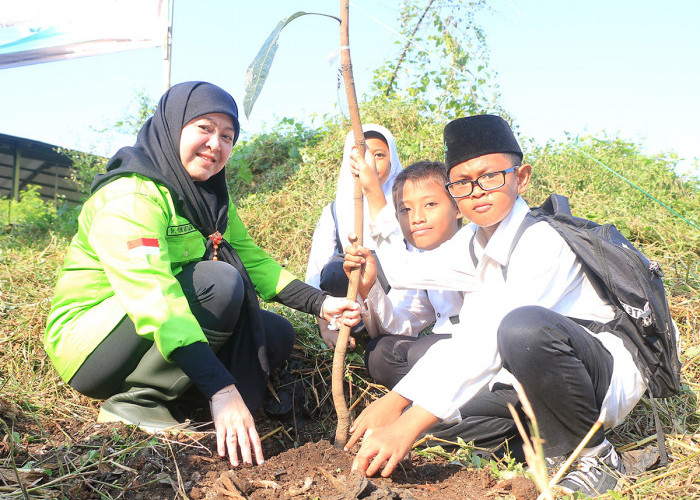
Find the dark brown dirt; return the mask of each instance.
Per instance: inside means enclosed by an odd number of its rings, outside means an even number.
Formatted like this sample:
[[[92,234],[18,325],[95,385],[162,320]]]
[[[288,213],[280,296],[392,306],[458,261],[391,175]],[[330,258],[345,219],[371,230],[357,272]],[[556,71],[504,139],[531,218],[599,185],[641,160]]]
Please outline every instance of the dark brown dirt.
[[[333,447],[328,441],[320,439],[311,440],[313,433],[306,431],[295,436],[306,444],[296,447],[290,440],[294,431],[281,430],[278,422],[264,418],[258,425],[260,434],[274,433],[262,442],[267,460],[262,465],[231,468],[228,460],[217,456],[214,436],[210,431],[168,438],[150,436],[132,428],[121,425],[100,425],[72,419],[41,419],[0,398],[0,496],[9,493],[27,497],[155,499],[190,498],[194,500],[224,499],[229,500],[308,499],[352,500],[357,499],[434,500],[503,498],[530,500],[538,496],[532,480],[520,477],[497,481],[485,470],[449,465],[438,459],[429,460],[414,454],[405,459],[390,478],[366,478],[350,471],[353,455]],[[305,428],[320,428],[309,422]]]
[[[439,465],[417,457],[404,460],[398,470],[389,478],[365,478],[356,472],[351,472],[352,455],[336,448],[327,441],[319,441],[286,451],[268,460],[260,466],[231,469],[220,463],[209,467],[208,472],[198,479],[190,494],[194,500],[243,497],[253,500],[308,498],[347,500],[364,498],[381,499],[401,499],[430,500],[437,498],[448,500],[457,499],[481,499],[510,493],[516,499],[535,499],[538,493],[530,480],[523,478],[497,482],[484,470],[467,469],[461,466]],[[191,463],[196,467],[197,457],[191,456]]]

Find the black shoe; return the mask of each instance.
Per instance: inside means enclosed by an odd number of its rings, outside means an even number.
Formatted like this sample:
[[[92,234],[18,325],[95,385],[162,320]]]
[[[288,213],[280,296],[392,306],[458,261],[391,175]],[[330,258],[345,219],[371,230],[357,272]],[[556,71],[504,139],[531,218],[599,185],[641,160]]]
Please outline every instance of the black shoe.
[[[554,476],[565,462],[568,457],[563,455],[559,456],[551,457],[544,457],[545,465],[548,477]],[[525,471],[533,473],[531,467],[528,465],[525,469]]]
[[[616,490],[625,471],[620,458],[611,443],[607,443],[594,455],[585,455],[579,457],[573,470],[560,480],[557,486],[569,495],[578,492],[588,497],[600,495],[610,490]]]

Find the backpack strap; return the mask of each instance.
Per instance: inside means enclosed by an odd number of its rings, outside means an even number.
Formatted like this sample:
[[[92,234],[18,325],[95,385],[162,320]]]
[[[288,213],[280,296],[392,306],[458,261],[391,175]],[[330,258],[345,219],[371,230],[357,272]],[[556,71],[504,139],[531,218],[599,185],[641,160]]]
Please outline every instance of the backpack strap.
[[[569,202],[567,197],[557,194],[550,194],[550,195],[541,206],[532,210],[533,213],[541,213],[545,215],[550,215],[557,219],[570,222],[573,218]]]
[[[662,427],[658,413],[656,401],[652,394],[651,390],[647,388],[647,392],[653,412],[656,431],[656,437],[659,454],[659,467],[666,467],[668,464],[668,458],[667,449],[665,443],[665,434]]]
[[[505,282],[507,279],[508,268],[511,256],[514,250],[520,239],[524,233],[527,229],[538,221],[537,217],[530,212],[525,217],[518,229],[513,239],[507,256],[506,265],[502,266],[502,273]],[[472,243],[472,248],[469,249],[473,252],[473,240]],[[473,258],[475,258],[473,254]]]
[[[478,260],[476,256],[474,245],[474,238],[476,238],[476,232],[473,237],[471,239],[469,244],[469,248],[470,256],[472,260],[472,262],[475,268],[478,264]]]
[[[507,280],[507,274],[511,256],[517,244],[525,231],[532,225],[540,220],[539,216],[550,216],[563,221],[571,222],[573,219],[569,203],[568,198],[564,196],[556,194],[550,194],[547,200],[539,207],[531,209],[524,219],[514,237],[507,256],[506,265],[502,267],[503,279]],[[473,252],[473,247],[469,249]],[[475,258],[472,252],[472,258]]]
[[[342,246],[339,234],[337,216],[335,199],[329,203],[333,219],[335,228],[335,232],[336,252],[339,254],[343,254],[344,250]]]

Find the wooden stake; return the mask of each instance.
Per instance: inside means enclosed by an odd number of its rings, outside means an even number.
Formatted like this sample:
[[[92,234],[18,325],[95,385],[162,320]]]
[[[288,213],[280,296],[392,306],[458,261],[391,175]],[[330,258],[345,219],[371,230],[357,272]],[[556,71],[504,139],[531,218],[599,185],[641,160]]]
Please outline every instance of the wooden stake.
[[[365,150],[365,143],[356,95],[350,55],[349,38],[349,0],[341,0],[340,12],[341,16],[340,35],[340,44],[341,66],[346,92],[351,122],[358,153],[364,156]],[[334,445],[338,448],[343,448],[347,442],[350,423],[349,412],[344,394],[343,385],[344,364],[350,332],[350,328],[344,325],[340,329],[334,352],[332,375],[332,392],[334,404],[338,420]],[[358,246],[362,244],[363,222],[363,198],[361,184],[356,177],[354,188],[354,226],[357,239],[352,245]],[[357,268],[352,271],[349,281],[348,291],[346,297],[350,300],[356,300],[361,269]]]

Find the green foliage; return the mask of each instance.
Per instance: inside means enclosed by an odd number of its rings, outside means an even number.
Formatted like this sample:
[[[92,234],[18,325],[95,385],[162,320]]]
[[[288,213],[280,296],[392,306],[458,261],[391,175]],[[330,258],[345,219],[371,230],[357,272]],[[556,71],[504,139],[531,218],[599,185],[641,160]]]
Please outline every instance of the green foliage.
[[[56,211],[54,206],[46,202],[41,198],[39,186],[31,185],[20,193],[20,201],[18,202],[12,200],[11,198],[3,200],[3,220],[13,225],[22,223],[33,224],[39,227],[44,227],[52,220],[55,215]]]
[[[324,128],[313,132],[313,139],[308,142],[306,146],[296,143],[300,157],[299,162],[289,158],[286,168],[295,171],[278,190],[263,190],[256,182],[256,191],[238,199],[239,212],[249,231],[253,235],[257,243],[298,276],[304,276],[307,258],[314,227],[323,207],[332,199],[342,156],[342,150],[347,129],[343,125],[330,120]],[[299,132],[295,125],[291,135],[298,136]],[[256,149],[256,144],[250,143],[250,150]],[[278,173],[270,173],[274,176],[286,170],[280,169]],[[238,155],[235,149],[234,158]]]
[[[39,186],[31,185],[21,192],[19,202],[9,198],[0,199],[0,218],[6,224],[5,231],[24,234],[28,240],[34,240],[42,234],[55,233],[65,236],[72,235],[77,229],[77,209],[66,204],[47,201],[41,198]]]
[[[297,18],[306,15],[317,15],[331,18],[341,22],[337,17],[318,13],[310,13],[299,11],[281,20],[262,45],[254,59],[247,69],[245,77],[246,91],[244,99],[244,110],[246,117],[249,117],[255,102],[261,92],[268,75],[278,47],[278,42],[281,31],[292,21]]]
[[[389,60],[375,72],[373,93],[386,97],[396,96],[419,100],[423,112],[439,117],[444,121],[458,117],[499,109],[497,103],[499,95],[494,76],[488,68],[488,52],[484,32],[476,21],[476,15],[487,8],[486,0],[475,0],[464,2],[406,0],[402,7],[400,32],[406,38],[395,43],[404,47],[399,60]]]
[[[644,191],[700,227],[700,184],[697,179],[683,179],[674,172],[678,158],[672,154],[645,155],[639,145],[617,137],[586,137],[577,141],[570,140],[541,146],[531,142],[525,141],[525,160],[533,165],[532,179],[525,197],[531,205],[541,204],[551,192],[568,195],[573,214],[602,223],[611,222],[648,257],[661,263],[666,273],[666,282],[673,292],[695,294],[700,288],[700,270],[699,265],[700,231],[649,197]],[[634,187],[601,165],[607,166],[639,188]]]
[[[307,128],[301,123],[289,118],[284,118],[273,132],[264,132],[237,143],[235,150],[227,165],[227,181],[232,198],[236,201],[243,197],[256,192],[261,193],[270,192],[280,189],[288,179],[297,169],[302,159],[301,152],[303,148],[314,145],[318,141],[319,131]]]
[[[96,174],[105,172],[105,169],[108,159],[94,154],[60,148],[59,147],[58,151],[70,157],[73,163],[70,171],[70,175],[69,179],[77,186],[80,192],[87,197],[90,191],[91,184]]]
[[[157,105],[144,91],[137,91],[137,92],[131,107],[136,107],[136,111],[131,113],[123,120],[117,121],[112,127],[126,134],[136,134],[149,117],[153,115],[156,109]]]
[[[476,468],[482,468],[489,463],[474,452],[474,447],[466,445],[462,439],[459,447],[449,446],[449,451],[440,445],[430,446],[423,448],[416,448],[415,453],[420,456],[430,459],[439,457],[450,463],[459,464]]]
[[[108,159],[94,154],[60,148],[58,151],[72,158],[73,164],[71,169],[70,180],[74,182],[81,193],[87,197],[90,191],[91,184],[96,174],[104,172]],[[136,111],[130,111],[125,118],[114,123],[111,127],[100,130],[104,132],[108,131],[112,132],[116,131],[129,135],[136,135],[140,129],[150,116],[154,114],[157,104],[150,99],[144,91],[137,91],[130,108]]]

